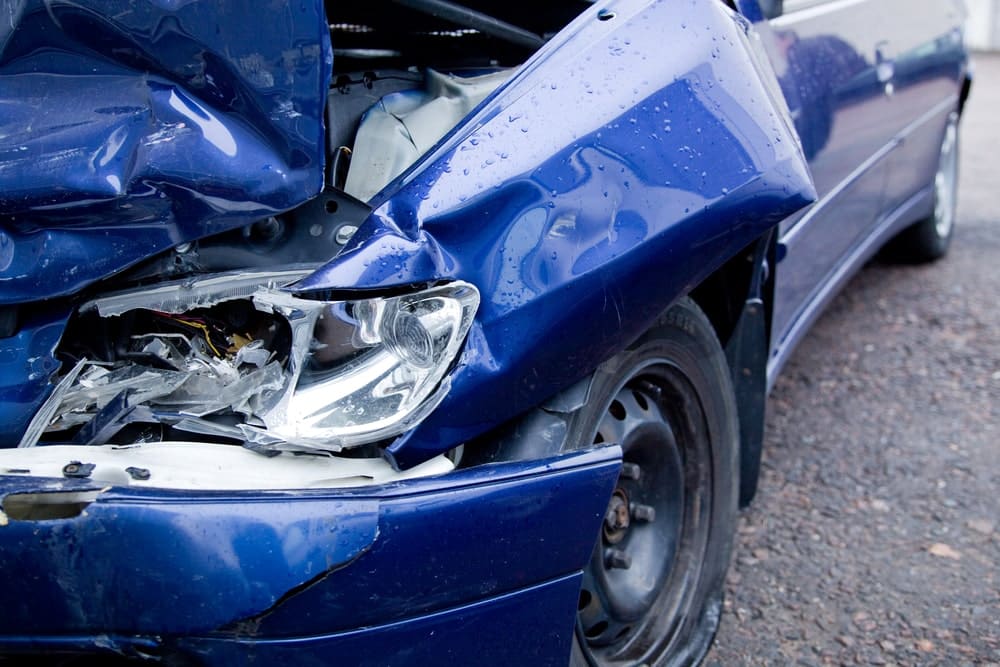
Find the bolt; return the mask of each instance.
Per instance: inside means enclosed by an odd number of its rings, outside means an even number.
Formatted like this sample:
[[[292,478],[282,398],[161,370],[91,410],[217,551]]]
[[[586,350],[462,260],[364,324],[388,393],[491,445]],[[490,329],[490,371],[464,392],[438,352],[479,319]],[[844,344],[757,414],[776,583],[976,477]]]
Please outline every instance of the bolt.
[[[150,479],[151,475],[150,471],[148,469],[136,467],[128,467],[124,470],[129,474],[132,479],[139,481],[145,481]]]
[[[632,562],[631,556],[623,550],[618,548],[609,548],[605,550],[605,563],[606,567],[616,569],[630,569]]]
[[[354,225],[346,224],[338,228],[335,234],[335,242],[339,245],[346,245],[351,239],[357,231],[358,227]]]
[[[637,385],[637,387],[642,393],[647,395],[648,398],[652,398],[654,401],[658,401],[662,395],[662,388],[655,384],[648,381],[640,381]]]
[[[65,477],[70,478],[89,478],[95,468],[95,464],[87,463],[83,463],[79,461],[72,461],[63,467],[62,472]]]
[[[634,520],[645,522],[651,522],[655,520],[656,511],[654,507],[648,505],[633,503],[631,506],[631,515]]]
[[[641,476],[641,469],[638,464],[629,462],[623,462],[620,475],[624,479],[638,481]]]

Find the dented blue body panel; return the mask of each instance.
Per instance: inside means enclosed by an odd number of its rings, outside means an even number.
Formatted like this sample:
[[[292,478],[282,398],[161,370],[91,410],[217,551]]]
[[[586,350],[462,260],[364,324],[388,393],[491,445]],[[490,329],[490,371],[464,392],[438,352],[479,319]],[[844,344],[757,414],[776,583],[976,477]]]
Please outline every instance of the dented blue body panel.
[[[546,622],[515,650],[544,664],[557,664],[568,653],[581,570],[589,555],[619,469],[620,448],[611,446],[546,460],[482,466],[439,478],[411,480],[380,487],[327,491],[198,493],[127,489],[101,490],[87,480],[0,476],[0,495],[91,490],[97,497],[80,516],[51,520],[12,520],[1,530],[0,565],[5,573],[5,611],[0,627],[0,654],[46,650],[85,651],[97,648],[124,654],[201,656],[212,664],[239,664],[252,659],[306,664],[332,649],[353,664],[381,664],[438,651],[467,655],[476,646],[508,644],[511,630]],[[449,636],[476,623],[476,638],[461,649],[444,647],[437,639],[422,647],[401,641],[428,642],[436,633]],[[501,664],[511,647],[476,664]],[[480,626],[481,616],[503,624]]]
[[[775,227],[808,240],[807,225],[844,207],[881,203],[882,189],[869,193],[859,182],[817,193],[813,175],[824,170],[831,114],[807,112],[825,74],[802,67],[804,47],[830,49],[831,41],[801,40],[798,56],[788,43],[823,29],[823,18],[771,32],[754,0],[739,0],[740,14],[721,2],[619,0],[592,7],[547,42],[477,109],[370,202],[371,212],[344,248],[292,288],[300,295],[394,293],[411,285],[461,279],[477,287],[483,299],[443,401],[422,423],[388,443],[383,455],[402,470],[490,433],[577,382],[640,335],[670,304]],[[99,487],[85,480],[56,480],[0,471],[0,497],[76,490],[95,496],[83,512],[60,519],[0,518],[0,571],[6,572],[0,619],[0,655],[47,652],[169,657],[177,664],[565,664],[572,636],[579,583],[618,473],[621,450],[611,446],[549,459],[461,469],[445,476],[353,490],[258,492],[191,492]],[[9,0],[0,14],[0,447],[15,447],[61,371],[55,352],[75,309],[126,270],[164,251],[306,205],[316,205],[327,181],[324,119],[334,55],[322,1],[274,3],[147,0]],[[933,142],[949,109],[938,89],[951,95],[965,64],[960,39],[932,54],[949,56],[934,77],[909,74],[912,108],[941,107],[922,132],[886,134],[887,149]],[[782,313],[796,313],[818,281],[798,286],[805,269],[781,273],[783,266],[818,265],[804,249],[777,267]],[[868,70],[837,88],[844,108],[861,117],[879,114],[883,100],[864,99]],[[895,197],[917,200],[923,180]],[[885,172],[860,172],[879,184],[892,182]],[[910,68],[925,71],[914,46]],[[915,218],[898,217],[882,236]],[[868,52],[853,61],[874,70]]]
[[[773,226],[814,199],[809,173],[777,84],[744,19],[720,3],[634,2],[614,3],[615,21],[596,21],[597,7],[543,48],[522,70],[393,187],[343,252],[296,287],[301,291],[383,288],[444,278],[464,280],[477,285],[484,299],[446,400],[425,422],[389,446],[387,454],[404,469],[479,434],[528,409],[593,371],[595,360],[606,359],[645,330],[668,305]],[[569,109],[580,110],[572,122],[551,122]],[[669,56],[659,48],[664,43],[673,45]]]
[[[294,207],[317,194],[323,185],[324,150],[323,114],[333,57],[321,0],[281,3],[144,0],[135,3],[116,0],[14,0],[4,3],[0,25],[0,248],[0,304],[22,303],[72,294],[157,252]]]

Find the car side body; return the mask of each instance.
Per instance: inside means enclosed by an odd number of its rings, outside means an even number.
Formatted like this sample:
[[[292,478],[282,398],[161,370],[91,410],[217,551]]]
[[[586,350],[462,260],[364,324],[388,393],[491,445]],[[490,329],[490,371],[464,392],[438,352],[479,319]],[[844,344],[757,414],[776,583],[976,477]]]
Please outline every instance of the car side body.
[[[169,664],[563,664],[602,632],[580,625],[588,572],[612,503],[630,466],[625,443],[579,438],[575,418],[597,391],[594,379],[682,302],[702,310],[727,364],[739,439],[732,479],[744,504],[755,490],[767,388],[822,307],[860,266],[891,238],[941,211],[941,160],[969,89],[961,4],[950,0],[785,0],[782,10],[753,0],[563,2],[533,14],[517,3],[397,0],[361,5],[313,0],[290,4],[17,0],[0,28],[0,384],[0,561],[6,574],[0,659],[44,654],[55,664],[163,661]],[[697,661],[715,629],[698,626],[690,650],[670,644],[658,660]]]

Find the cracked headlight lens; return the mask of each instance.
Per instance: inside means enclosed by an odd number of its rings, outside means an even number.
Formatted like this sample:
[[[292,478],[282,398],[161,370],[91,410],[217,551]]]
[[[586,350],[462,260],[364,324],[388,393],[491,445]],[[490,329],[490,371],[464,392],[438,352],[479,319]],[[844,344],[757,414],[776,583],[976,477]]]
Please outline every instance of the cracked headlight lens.
[[[265,427],[242,425],[246,438],[262,445],[277,448],[337,449],[381,440],[406,431],[428,415],[446,395],[450,383],[447,374],[461,348],[479,304],[479,294],[474,286],[459,281],[409,294],[350,301],[326,302],[300,299],[278,291],[262,291],[253,297],[258,309],[281,313],[292,326],[291,377],[274,405],[260,415]]]

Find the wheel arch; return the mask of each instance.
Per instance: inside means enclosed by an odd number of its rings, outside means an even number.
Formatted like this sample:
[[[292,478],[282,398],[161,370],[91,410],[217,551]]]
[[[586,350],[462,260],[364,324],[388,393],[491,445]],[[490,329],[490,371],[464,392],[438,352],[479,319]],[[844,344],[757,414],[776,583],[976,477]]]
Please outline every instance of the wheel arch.
[[[767,386],[767,362],[769,354],[774,290],[774,273],[777,233],[776,227],[766,233],[731,258],[690,292],[690,296],[708,317],[725,352],[732,379],[739,421],[740,437],[740,507],[746,507],[754,497],[758,485],[764,433]]]
[[[705,314],[725,352],[731,375],[738,413],[740,437],[740,506],[746,506],[751,500],[757,487],[764,430],[764,411],[767,387],[767,367],[774,286],[774,265],[777,228],[770,230],[734,255],[686,294]],[[462,466],[515,459],[539,458],[553,451],[567,437],[566,416],[587,403],[595,374],[590,375],[560,392],[538,407],[467,444],[463,452]]]

